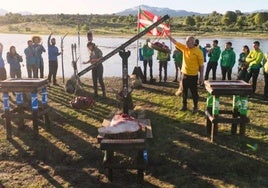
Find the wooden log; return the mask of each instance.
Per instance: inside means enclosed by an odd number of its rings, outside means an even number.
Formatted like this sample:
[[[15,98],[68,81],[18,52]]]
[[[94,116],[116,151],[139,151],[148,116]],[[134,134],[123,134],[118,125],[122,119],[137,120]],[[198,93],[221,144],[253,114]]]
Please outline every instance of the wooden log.
[[[145,148],[145,139],[102,139],[100,143],[100,148],[103,150],[111,149],[112,150],[117,150],[134,149],[141,149]]]

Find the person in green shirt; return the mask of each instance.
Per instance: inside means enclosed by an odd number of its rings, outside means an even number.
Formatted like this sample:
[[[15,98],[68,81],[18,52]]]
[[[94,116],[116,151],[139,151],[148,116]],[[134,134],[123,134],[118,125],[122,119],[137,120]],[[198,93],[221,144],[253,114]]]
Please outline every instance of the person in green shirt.
[[[144,72],[144,81],[146,84],[147,80],[147,65],[149,65],[150,71],[150,80],[152,83],[153,77],[153,68],[152,70],[153,62],[152,57],[154,54],[154,49],[150,48],[148,44],[150,41],[150,39],[147,39],[145,44],[143,45],[142,50],[143,63],[144,69],[143,74]]]
[[[175,49],[173,52],[172,58],[174,59],[175,69],[175,80],[174,78],[173,82],[178,82],[178,75],[179,71],[181,71],[183,56],[182,51],[178,49]]]
[[[221,51],[219,46],[218,45],[218,40],[213,40],[213,44],[211,45],[214,46],[210,49],[208,49],[208,54],[209,60],[206,67],[205,78],[205,80],[208,80],[210,71],[212,70],[212,80],[216,80],[216,72],[218,64],[218,61],[220,57]]]
[[[231,42],[227,42],[225,45],[225,50],[222,52],[221,57],[220,63],[222,72],[222,80],[226,80],[226,73],[227,75],[228,80],[229,80],[233,79],[231,77],[232,73],[232,69],[234,65],[236,60],[236,56],[234,50],[233,52],[232,44]]]
[[[264,89],[264,100],[268,100],[268,51],[264,57],[263,62],[263,68],[264,80],[265,84]]]
[[[263,52],[259,49],[260,45],[259,41],[254,41],[253,44],[253,51],[252,49],[246,58],[246,61],[248,65],[248,70],[245,81],[248,82],[249,82],[252,77],[252,84],[253,94],[255,93],[256,89],[258,76],[260,71],[261,66],[262,67],[261,63],[263,59]]]

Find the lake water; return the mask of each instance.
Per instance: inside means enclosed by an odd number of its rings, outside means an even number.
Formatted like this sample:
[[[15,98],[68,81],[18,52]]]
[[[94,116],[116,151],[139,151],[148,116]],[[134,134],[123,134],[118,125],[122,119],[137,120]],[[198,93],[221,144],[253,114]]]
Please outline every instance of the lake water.
[[[78,45],[78,37],[74,35],[67,35],[64,41],[64,54],[63,58],[64,72],[65,78],[69,77],[73,75],[71,47],[72,44],[76,43],[77,47],[77,55],[79,59],[77,67],[79,72],[88,66],[90,64],[84,65],[81,63],[84,61],[88,61],[89,55],[86,45],[88,39],[84,36],[80,37],[81,44],[80,45],[80,51]],[[9,76],[9,66],[6,61],[6,54],[8,51],[10,46],[13,45],[16,47],[18,53],[23,56],[23,64],[25,65],[25,59],[24,50],[27,46],[27,41],[31,39],[32,35],[19,34],[0,34],[0,41],[4,46],[3,57],[5,61],[6,65],[5,66]],[[233,44],[233,47],[236,54],[237,60],[243,45],[247,45],[252,49],[252,43],[256,40],[260,41],[262,51],[266,53],[268,50],[268,39],[259,39],[256,35],[256,38],[216,38],[219,42],[219,45],[223,51],[226,42],[230,40]],[[107,54],[128,40],[130,38],[108,37],[94,37],[94,41],[99,47],[102,51],[105,56]],[[122,74],[122,60],[118,53],[103,63],[104,67],[104,77],[121,76]],[[137,54],[136,41],[129,46],[125,49],[130,51],[131,55],[128,60],[129,65],[129,74],[131,74],[134,68],[138,64],[143,70],[143,65],[141,61],[137,61]],[[153,59],[153,73],[156,78],[158,77],[158,64],[156,58],[156,50]],[[174,62],[171,60],[168,64],[168,76],[174,76]],[[48,57],[47,53],[43,53],[43,57],[45,64],[45,75],[49,74],[48,73]],[[208,43],[212,44],[212,40],[215,38],[202,38],[200,41],[200,45],[204,46],[207,42]],[[61,35],[55,35],[56,41],[56,45],[60,51],[61,45]],[[58,58],[59,63],[58,76],[62,76],[62,60],[60,55]],[[44,47],[47,49],[47,41],[48,35],[41,35],[43,42]],[[22,69],[22,76],[27,78],[26,67],[24,66]],[[185,38],[177,38],[177,40],[183,43],[185,42]],[[146,36],[138,41],[143,44],[145,42]],[[91,71],[82,76],[91,77]],[[163,41],[167,44],[171,44],[168,40],[162,39],[160,40]],[[237,62],[232,72],[236,73],[237,68]],[[218,65],[217,73],[219,76],[220,72],[220,68]],[[172,50],[174,47],[172,44]]]

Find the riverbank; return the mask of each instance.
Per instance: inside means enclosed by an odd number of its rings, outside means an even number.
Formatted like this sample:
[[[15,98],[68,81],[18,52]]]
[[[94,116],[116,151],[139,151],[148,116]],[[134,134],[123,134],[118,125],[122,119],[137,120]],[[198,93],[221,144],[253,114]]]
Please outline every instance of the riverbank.
[[[56,35],[63,35],[67,33],[70,35],[77,35],[77,28],[73,27],[61,26],[54,25],[48,26],[48,24],[29,23],[25,24],[24,22],[19,24],[12,24],[12,27],[17,29],[10,31],[10,25],[1,25],[0,28],[1,33],[14,34],[30,34],[34,35],[38,34],[43,35],[49,35],[50,32],[52,32]],[[171,34],[176,37],[185,37],[189,35],[193,35],[199,38],[245,38],[264,39],[268,39],[268,32],[258,32],[254,31],[250,32],[227,32],[223,31],[213,32],[187,31],[189,32],[172,32]],[[132,30],[122,29],[119,28],[111,30],[107,30],[106,28],[97,28],[99,29],[90,28],[94,35],[98,37],[109,37],[124,38],[128,38],[132,37],[137,34],[137,33]],[[24,28],[26,27],[31,28],[31,31],[26,31],[18,28]],[[86,31],[80,31],[80,35],[86,35]]]

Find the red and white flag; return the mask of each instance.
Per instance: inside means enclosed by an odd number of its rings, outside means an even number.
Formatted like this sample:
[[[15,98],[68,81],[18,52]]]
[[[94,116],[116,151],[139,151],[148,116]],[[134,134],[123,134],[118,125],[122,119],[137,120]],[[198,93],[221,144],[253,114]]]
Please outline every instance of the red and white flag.
[[[142,31],[154,23],[161,19],[161,17],[159,16],[157,16],[148,11],[140,9],[138,17],[138,28],[140,33]],[[161,36],[165,34],[165,33],[169,35],[170,33],[170,28],[168,24],[164,23],[160,24],[156,27],[147,33],[156,36]]]

